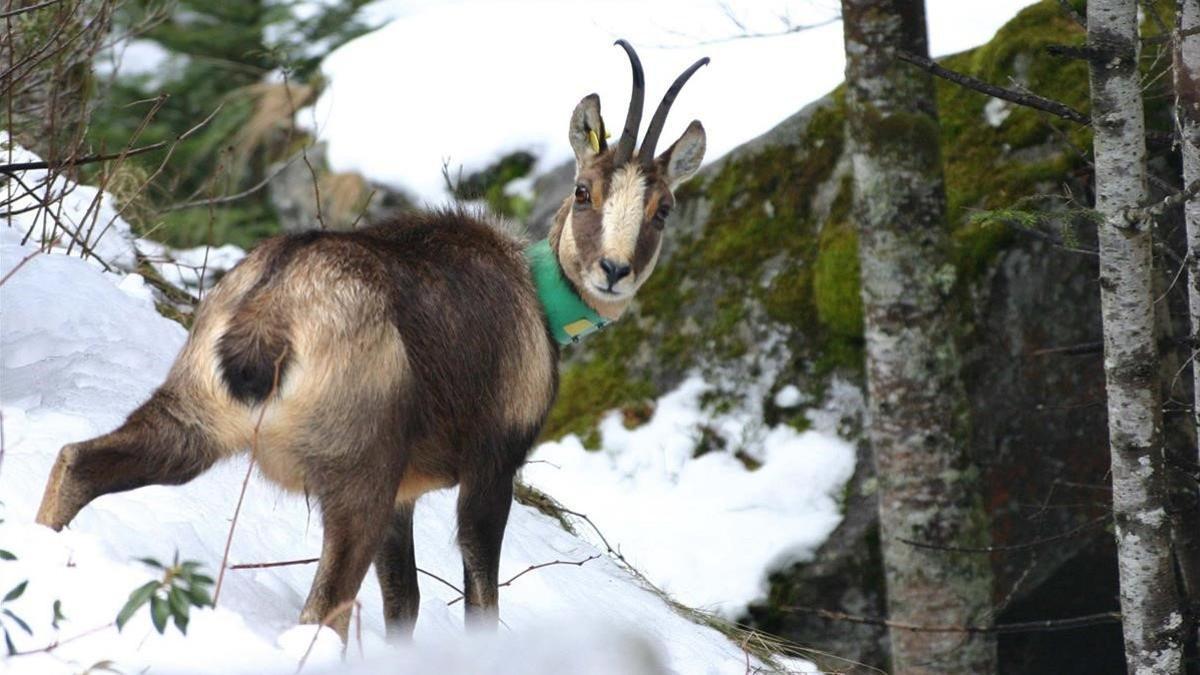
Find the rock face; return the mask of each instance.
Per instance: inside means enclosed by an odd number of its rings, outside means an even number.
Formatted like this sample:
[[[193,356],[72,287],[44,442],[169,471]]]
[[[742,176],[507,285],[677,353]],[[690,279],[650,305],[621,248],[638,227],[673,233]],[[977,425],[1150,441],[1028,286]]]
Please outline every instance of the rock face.
[[[350,229],[352,225],[370,224],[386,217],[389,212],[412,207],[407,196],[384,185],[372,184],[357,173],[333,173],[327,168],[325,144],[320,142],[307,149],[308,163],[297,157],[279,169],[268,185],[270,199],[284,232],[299,232],[324,226],[329,229],[340,230]]]
[[[1088,131],[939,81],[937,92],[958,288],[971,312],[961,317],[965,373],[972,414],[972,451],[984,473],[994,548],[989,554],[996,579],[997,622],[1044,619],[1117,609],[1116,584],[1109,520],[1108,462],[1097,275],[1093,227],[1064,218],[1036,237],[1023,232],[1030,224],[999,209],[1050,208],[1052,200],[1036,197],[1069,191],[1088,202],[1091,172],[1078,149],[1091,147]],[[766,134],[714,162],[677,194],[678,207],[668,223],[661,261],[627,318],[567,352],[558,402],[548,422],[547,437],[572,432],[593,443],[595,422],[603,411],[622,407],[633,415],[695,370],[720,386],[707,403],[713,410],[739,405],[759,407],[767,424],[787,423],[802,429],[823,421],[813,412],[837,403],[837,386],[862,386],[862,326],[855,227],[849,220],[849,167],[844,153],[841,90],[799,112]],[[853,663],[887,667],[887,633],[876,626],[829,620],[814,609],[877,617],[885,615],[872,465],[856,409],[846,408],[836,426],[844,436],[859,441],[859,466],[845,493],[845,519],[812,560],[773,572],[768,597],[750,610],[747,622],[839,659],[809,655],[831,671],[854,671]],[[1082,43],[1083,33],[1052,0],[1025,9],[984,46],[946,59],[946,66],[995,83],[1014,79],[1033,91],[1087,109],[1087,75],[1083,64],[1049,57],[1045,45]],[[1120,627],[1104,625],[1066,633],[1003,636],[1000,644],[1001,672],[1120,672]],[[803,391],[809,410],[776,409],[772,395],[787,384]],[[754,453],[732,441],[721,451]],[[971,217],[979,210],[998,210],[990,220]]]

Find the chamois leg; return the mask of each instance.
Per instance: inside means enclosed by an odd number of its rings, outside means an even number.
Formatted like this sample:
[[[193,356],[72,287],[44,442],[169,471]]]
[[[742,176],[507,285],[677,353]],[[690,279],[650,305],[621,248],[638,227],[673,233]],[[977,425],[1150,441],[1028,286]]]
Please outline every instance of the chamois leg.
[[[222,455],[220,448],[198,424],[185,424],[176,412],[182,407],[178,397],[172,392],[160,388],[148,401],[131,413],[125,422],[115,431],[90,440],[66,445],[61,450],[51,471],[36,519],[38,523],[59,530],[73,519],[81,509],[94,499],[105,494],[125,491],[152,484],[183,484],[205,471]]]
[[[375,559],[376,572],[383,596],[385,620],[389,636],[398,636],[410,640],[418,615],[420,598],[413,540],[413,518],[415,502],[409,502],[397,506]]]
[[[335,617],[329,616],[337,609],[355,598],[387,528],[395,492],[394,484],[390,490],[378,480],[354,483],[345,476],[331,476],[326,479],[334,484],[319,496],[324,527],[322,552],[311,590],[300,616],[300,622],[314,624],[323,623],[333,628],[346,641],[352,608],[345,608]],[[372,469],[362,468],[362,474],[369,475]]]
[[[513,494],[512,473],[494,480],[461,485],[458,503],[458,539],[463,561],[464,573],[465,617],[468,626],[495,631],[499,619],[498,598],[498,570],[503,536],[510,510]]]

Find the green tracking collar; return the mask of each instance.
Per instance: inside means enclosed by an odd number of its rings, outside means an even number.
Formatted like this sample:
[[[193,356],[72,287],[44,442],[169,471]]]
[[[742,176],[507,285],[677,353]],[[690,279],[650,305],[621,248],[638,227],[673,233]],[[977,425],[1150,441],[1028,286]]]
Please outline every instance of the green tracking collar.
[[[550,247],[549,241],[544,239],[529,246],[525,252],[537,292],[547,318],[552,335],[561,346],[575,342],[607,325],[609,321],[599,316],[592,308],[585,304],[564,276],[557,259]]]

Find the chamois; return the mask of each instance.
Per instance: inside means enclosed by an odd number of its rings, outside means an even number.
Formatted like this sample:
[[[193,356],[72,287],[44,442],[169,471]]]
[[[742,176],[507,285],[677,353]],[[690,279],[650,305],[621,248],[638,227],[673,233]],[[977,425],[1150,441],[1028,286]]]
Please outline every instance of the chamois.
[[[62,448],[52,469],[36,521],[61,530],[90,500],[151,484],[185,484],[221,459],[249,448],[261,473],[285,489],[316,497],[325,529],[320,561],[300,622],[323,623],[333,609],[356,596],[370,563],[375,562],[390,633],[411,636],[419,605],[412,522],[415,500],[426,491],[458,485],[457,520],[467,624],[494,629],[498,620],[498,564],[516,473],[538,435],[556,394],[558,347],[619,318],[654,268],[675,188],[697,171],[705,151],[705,131],[695,120],[673,145],[655,158],[655,147],[675,95],[707,58],[692,65],[668,88],[635,155],[644,95],[643,67],[631,45],[619,39],[632,67],[633,85],[625,126],[616,147],[609,147],[596,93],[581,99],[570,118],[569,139],[576,158],[576,185],[557,213],[547,240],[530,245],[490,221],[456,209],[406,214],[388,223],[347,232],[314,231],[268,239],[215,285],[196,311],[194,325],[165,382],[113,432]],[[343,614],[330,623],[345,638],[349,618]]]

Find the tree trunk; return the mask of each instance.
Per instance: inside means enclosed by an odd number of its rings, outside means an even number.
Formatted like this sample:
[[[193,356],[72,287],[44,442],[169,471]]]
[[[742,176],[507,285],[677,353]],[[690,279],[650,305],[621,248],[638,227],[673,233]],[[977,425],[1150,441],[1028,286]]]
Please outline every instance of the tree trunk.
[[[1155,337],[1150,223],[1128,222],[1126,214],[1147,202],[1145,132],[1138,65],[1137,0],[1091,0],[1087,6],[1088,44],[1091,50],[1090,77],[1094,139],[1096,208],[1103,220],[1099,227],[1099,261],[1112,484],[1124,637],[1128,672],[1139,675],[1179,673],[1182,667],[1181,632],[1183,618],[1179,609],[1171,551],[1170,523],[1165,510],[1161,396],[1157,379],[1159,362]]]
[[[1200,179],[1200,34],[1182,37],[1186,31],[1200,29],[1200,3],[1195,0],[1178,0],[1176,35],[1173,53],[1174,86],[1176,97],[1176,122],[1180,140],[1183,169],[1183,183],[1185,187]],[[1193,338],[1200,333],[1200,199],[1190,199],[1184,205],[1188,248],[1190,325]],[[1200,359],[1192,359],[1194,389],[1193,422],[1200,440]],[[1193,461],[1200,460],[1200,454],[1193,454]]]
[[[992,621],[993,576],[988,555],[966,550],[988,546],[988,523],[981,499],[979,471],[969,457],[967,405],[961,380],[953,306],[954,269],[948,261],[949,246],[934,88],[928,75],[894,57],[897,50],[928,54],[923,3],[903,0],[842,0],[847,62],[847,127],[855,178],[854,210],[859,232],[869,405],[868,434],[877,466],[881,537],[889,618],[898,624],[984,626]],[[996,647],[993,635],[889,629],[894,673],[993,673],[996,668]]]
[[[1176,11],[1176,32],[1173,43],[1173,70],[1176,99],[1176,122],[1181,148],[1183,184],[1185,188],[1200,179],[1200,34],[1186,35],[1188,31],[1200,30],[1200,0],[1178,0]],[[1174,470],[1171,485],[1176,547],[1187,606],[1194,628],[1200,615],[1200,531],[1196,529],[1197,492],[1194,480],[1183,471]],[[1200,441],[1200,361],[1195,341],[1200,332],[1200,199],[1194,198],[1184,202],[1187,246],[1188,286],[1193,382],[1194,395],[1192,417],[1195,439]],[[1200,460],[1196,445],[1192,445],[1181,459],[1193,463]],[[1193,637],[1200,645],[1200,637],[1193,633]]]

